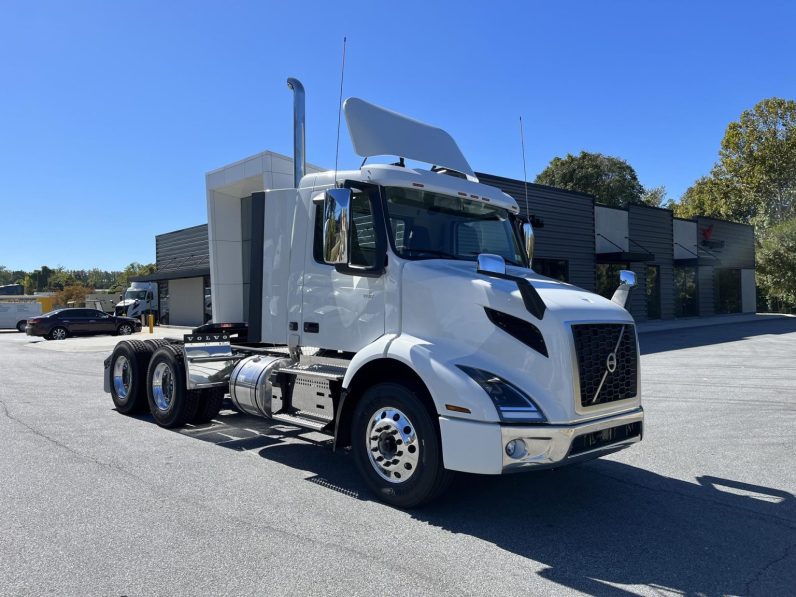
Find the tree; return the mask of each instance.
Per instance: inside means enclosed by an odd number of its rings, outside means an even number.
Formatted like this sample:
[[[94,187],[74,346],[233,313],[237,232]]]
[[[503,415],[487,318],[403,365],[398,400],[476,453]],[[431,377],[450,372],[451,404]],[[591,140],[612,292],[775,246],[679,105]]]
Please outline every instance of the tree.
[[[656,187],[645,188],[640,199],[642,204],[654,207],[670,207],[673,202],[669,199],[667,202],[667,193],[664,184]]]
[[[768,299],[774,298],[790,306],[796,305],[796,217],[787,221],[768,230],[759,246],[757,253],[758,266],[757,271],[757,280]]]
[[[113,285],[109,288],[113,292],[123,292],[129,285],[129,278],[154,274],[156,270],[156,264],[141,264],[137,262],[133,262],[127,266],[124,270],[117,275]]]
[[[555,157],[545,169],[536,177],[535,182],[564,189],[585,193],[592,195],[600,202],[610,206],[620,207],[641,203],[644,190],[637,177],[635,170],[625,161],[619,158],[581,151],[578,157],[568,153],[565,158]]]
[[[730,179],[738,193],[737,200],[749,210],[749,218],[752,222],[764,227],[781,223],[795,215],[796,205],[796,101],[773,97],[760,102],[751,109],[743,112],[739,120],[729,124],[721,144],[719,169],[716,174],[721,177]]]
[[[730,122],[721,143],[719,159],[712,169],[710,175],[699,179],[683,196],[677,209],[677,215],[684,217],[699,215],[715,216],[755,225],[759,232],[796,216],[796,101],[777,98],[761,100],[750,110],[743,111],[738,121]]]
[[[62,307],[67,306],[70,301],[74,301],[77,304],[85,303],[85,298],[87,294],[93,290],[81,284],[73,284],[67,286],[55,293],[55,304]]]
[[[30,295],[34,294],[35,290],[35,285],[33,280],[30,275],[25,275],[21,283],[24,288],[24,292],[26,295]]]
[[[0,265],[0,285],[4,285],[13,284],[15,279],[12,272],[8,270],[5,266]]]

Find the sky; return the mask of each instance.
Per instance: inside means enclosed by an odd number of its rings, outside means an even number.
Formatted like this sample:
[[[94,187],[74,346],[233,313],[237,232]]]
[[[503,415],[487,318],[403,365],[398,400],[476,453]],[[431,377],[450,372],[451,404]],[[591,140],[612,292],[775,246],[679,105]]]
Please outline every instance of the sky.
[[[796,4],[785,2],[518,2],[404,2],[84,1],[0,1],[0,264],[14,270],[49,267],[121,269],[130,262],[154,262],[154,235],[207,222],[204,173],[264,150],[292,154],[292,95],[284,82],[289,75],[301,79],[307,91],[307,160],[317,165],[334,167],[342,39],[348,37],[343,97],[356,96],[444,128],[452,134],[475,170],[522,179],[523,170],[518,121],[524,119],[528,178],[532,180],[553,157],[586,150],[619,157],[631,163],[645,187],[663,185],[675,200],[714,164],[726,125],[764,97],[796,98]],[[340,167],[359,166],[343,123],[340,147]]]

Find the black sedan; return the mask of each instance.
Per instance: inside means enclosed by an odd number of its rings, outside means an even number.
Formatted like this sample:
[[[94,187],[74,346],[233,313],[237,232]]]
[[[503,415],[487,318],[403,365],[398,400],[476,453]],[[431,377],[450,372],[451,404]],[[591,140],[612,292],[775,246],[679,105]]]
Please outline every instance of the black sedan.
[[[27,335],[40,336],[53,340],[60,340],[69,336],[101,334],[126,335],[141,331],[142,326],[141,322],[133,318],[110,315],[98,310],[82,308],[67,308],[57,310],[29,319],[25,331]]]

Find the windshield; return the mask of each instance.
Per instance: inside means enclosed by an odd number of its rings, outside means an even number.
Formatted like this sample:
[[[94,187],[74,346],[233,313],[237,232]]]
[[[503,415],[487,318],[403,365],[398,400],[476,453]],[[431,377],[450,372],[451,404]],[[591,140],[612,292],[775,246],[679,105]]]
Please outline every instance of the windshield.
[[[525,260],[507,210],[478,201],[420,190],[394,187],[385,188],[391,244],[397,255],[409,259],[447,258],[475,261],[479,253],[490,253],[502,256],[508,264],[524,265]]]
[[[147,295],[147,291],[143,290],[127,290],[124,295],[124,299],[145,300]]]

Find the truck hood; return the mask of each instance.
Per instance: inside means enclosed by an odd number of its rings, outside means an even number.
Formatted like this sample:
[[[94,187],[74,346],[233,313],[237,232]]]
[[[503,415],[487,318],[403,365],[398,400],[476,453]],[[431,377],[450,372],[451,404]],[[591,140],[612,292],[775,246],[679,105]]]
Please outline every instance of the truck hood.
[[[125,299],[120,301],[114,306],[119,307],[126,307],[138,302],[136,299]]]
[[[632,323],[632,317],[626,309],[601,296],[568,283],[542,276],[530,269],[516,266],[507,266],[506,274],[525,279],[536,289],[553,318],[569,321],[580,320],[618,321]],[[474,293],[475,302],[498,309],[510,305],[524,310],[522,300],[516,282],[478,273],[475,261],[429,260],[405,262],[404,275],[412,277],[416,274],[437,280],[436,284],[442,289],[451,285],[458,287],[463,284],[470,287]],[[461,287],[461,293],[457,292],[456,302],[466,301],[469,293]],[[533,317],[526,313],[525,319],[533,320]],[[450,307],[454,309],[454,303],[450,303]]]

